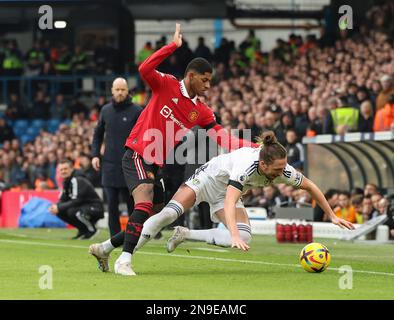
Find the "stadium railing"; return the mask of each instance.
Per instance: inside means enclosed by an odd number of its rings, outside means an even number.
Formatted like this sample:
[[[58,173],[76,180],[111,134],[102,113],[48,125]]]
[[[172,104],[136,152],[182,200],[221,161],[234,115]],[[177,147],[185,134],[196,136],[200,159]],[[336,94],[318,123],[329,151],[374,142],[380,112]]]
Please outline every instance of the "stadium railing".
[[[45,83],[48,87],[48,94],[52,97],[60,93],[64,93],[65,87],[67,85],[66,92],[67,94],[74,95],[85,93],[94,92],[97,96],[102,95],[109,95],[113,80],[117,77],[124,77],[129,83],[130,88],[135,87],[140,80],[138,74],[127,74],[95,75],[96,74],[88,75],[64,75],[42,76],[22,76],[18,77],[14,76],[4,76],[0,77],[0,85],[1,89],[0,94],[0,102],[6,104],[8,103],[10,89],[17,83],[17,89],[21,96],[27,101],[33,101],[34,97],[35,85],[39,83]]]

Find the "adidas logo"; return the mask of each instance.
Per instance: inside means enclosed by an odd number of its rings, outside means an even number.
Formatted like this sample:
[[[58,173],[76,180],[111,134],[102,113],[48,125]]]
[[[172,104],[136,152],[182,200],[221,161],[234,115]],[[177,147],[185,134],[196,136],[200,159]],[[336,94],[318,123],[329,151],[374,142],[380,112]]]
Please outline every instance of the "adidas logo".
[[[141,234],[141,236],[147,239],[150,239],[151,236],[148,234]]]
[[[178,102],[178,98],[172,98],[172,100],[176,105]]]

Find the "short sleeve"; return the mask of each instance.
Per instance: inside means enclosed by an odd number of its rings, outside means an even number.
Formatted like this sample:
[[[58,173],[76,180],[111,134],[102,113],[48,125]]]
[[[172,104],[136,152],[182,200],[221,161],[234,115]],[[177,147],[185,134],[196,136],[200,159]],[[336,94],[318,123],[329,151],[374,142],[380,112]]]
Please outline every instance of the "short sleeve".
[[[240,165],[235,163],[229,177],[229,183],[227,184],[231,185],[241,191],[243,190],[243,188],[247,182],[250,178],[250,177],[258,167],[258,161],[256,161],[252,164],[247,166],[243,165]]]
[[[207,107],[205,107],[199,122],[198,125],[203,128],[212,127],[216,124],[216,118],[213,111]]]
[[[284,183],[291,186],[298,187],[301,185],[303,178],[304,177],[302,173],[298,171],[293,167],[290,165],[288,163],[283,171],[282,175],[274,180],[274,183]]]

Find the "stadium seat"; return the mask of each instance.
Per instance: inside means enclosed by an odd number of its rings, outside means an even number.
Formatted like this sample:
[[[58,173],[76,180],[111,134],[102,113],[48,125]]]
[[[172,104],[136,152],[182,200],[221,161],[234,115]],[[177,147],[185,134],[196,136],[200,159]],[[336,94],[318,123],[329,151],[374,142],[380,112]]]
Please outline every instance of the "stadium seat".
[[[26,133],[27,127],[26,128],[24,127],[16,127],[14,126],[13,130],[15,135],[19,138]]]
[[[26,135],[28,135],[32,137],[33,137],[33,139],[38,135],[41,129],[37,127],[29,127],[26,131]]]
[[[45,124],[45,120],[40,119],[36,119],[32,121],[31,126],[37,128],[42,129],[40,128],[44,128],[46,123]]]
[[[20,141],[22,145],[22,146],[28,142],[30,142],[34,141],[34,137],[30,135],[26,134],[24,134],[24,135],[20,137]]]
[[[14,124],[14,128],[16,129],[17,128],[23,128],[27,129],[29,126],[29,121],[27,120],[16,120]]]
[[[48,132],[53,133],[55,133],[57,130],[60,124],[60,120],[56,119],[50,119],[52,120],[48,120],[47,125],[46,127]]]

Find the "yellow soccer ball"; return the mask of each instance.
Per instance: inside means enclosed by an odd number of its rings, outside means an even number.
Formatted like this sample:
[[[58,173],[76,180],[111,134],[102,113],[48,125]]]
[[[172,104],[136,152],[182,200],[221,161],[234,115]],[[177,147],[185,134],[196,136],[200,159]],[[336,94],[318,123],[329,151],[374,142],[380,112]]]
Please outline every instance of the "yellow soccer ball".
[[[324,271],[328,266],[331,260],[331,256],[329,251],[326,246],[319,243],[309,243],[301,250],[300,257],[300,263],[303,268],[308,272],[314,273],[319,273]]]

